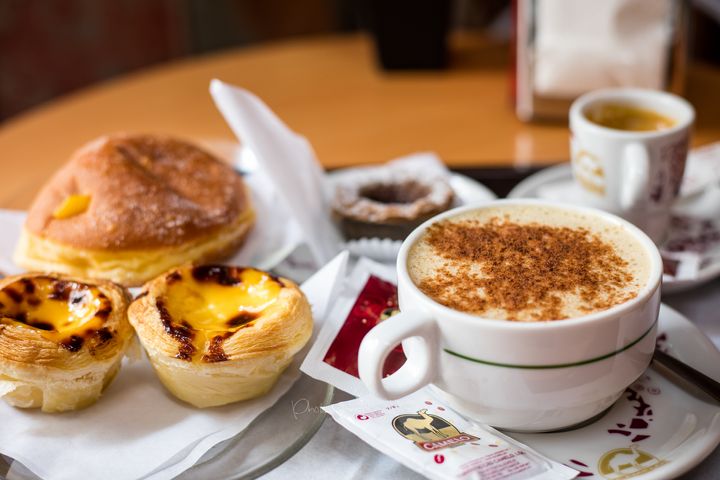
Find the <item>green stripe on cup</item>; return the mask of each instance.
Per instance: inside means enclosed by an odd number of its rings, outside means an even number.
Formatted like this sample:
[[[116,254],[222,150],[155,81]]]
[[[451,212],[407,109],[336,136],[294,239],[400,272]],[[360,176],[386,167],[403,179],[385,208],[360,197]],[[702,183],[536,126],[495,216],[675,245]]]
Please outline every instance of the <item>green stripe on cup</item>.
[[[601,361],[614,356],[634,346],[650,333],[657,323],[657,319],[651,327],[638,338],[625,346],[613,352],[589,359],[570,363],[543,365],[532,365],[510,364],[494,362],[471,357],[446,349],[443,350],[449,354],[469,361],[486,365],[508,368],[541,370],[539,369],[555,369],[579,366]]]

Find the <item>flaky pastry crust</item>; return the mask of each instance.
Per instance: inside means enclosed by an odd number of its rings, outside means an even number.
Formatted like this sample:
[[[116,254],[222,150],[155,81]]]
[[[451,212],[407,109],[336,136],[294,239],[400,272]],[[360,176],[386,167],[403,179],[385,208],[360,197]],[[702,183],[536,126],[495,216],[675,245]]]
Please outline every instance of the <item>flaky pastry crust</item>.
[[[207,152],[191,144],[164,136],[116,134],[99,138],[78,150],[41,190],[30,209],[15,255],[16,262],[28,269],[64,272],[70,274],[108,279],[128,285],[139,285],[173,266],[190,261],[210,261],[229,254],[243,242],[255,220],[249,193],[242,179],[232,168]],[[63,204],[74,197],[82,198],[82,206],[58,216]]]
[[[21,292],[14,286],[19,282],[32,283],[40,280],[56,282],[55,285],[78,285],[94,288],[102,294],[106,303],[95,322],[100,328],[82,330],[62,338],[48,338],[48,335],[61,336],[44,327],[35,329],[16,320],[23,317],[21,310],[9,315],[7,305],[3,305],[0,314],[0,397],[13,406],[25,408],[40,408],[45,412],[59,412],[87,407],[96,401],[118,372],[122,358],[133,337],[133,331],[127,320],[127,308],[131,298],[125,289],[109,281],[91,281],[81,278],[51,273],[30,273],[0,279],[0,294],[9,304],[6,293],[10,288],[14,296],[18,294],[29,295],[30,287]],[[35,295],[35,301],[48,301]]]
[[[269,391],[296,354],[309,341],[313,326],[311,308],[306,298],[295,283],[288,279],[271,277],[281,285],[277,298],[249,323],[237,330],[207,337],[198,344],[197,337],[190,333],[195,342],[190,353],[185,348],[188,344],[182,336],[188,334],[182,330],[183,319],[168,317],[173,305],[167,305],[169,284],[186,281],[191,267],[185,266],[161,275],[144,286],[141,294],[129,307],[129,319],[146,351],[159,378],[168,390],[179,399],[200,408],[216,406],[260,396]]]

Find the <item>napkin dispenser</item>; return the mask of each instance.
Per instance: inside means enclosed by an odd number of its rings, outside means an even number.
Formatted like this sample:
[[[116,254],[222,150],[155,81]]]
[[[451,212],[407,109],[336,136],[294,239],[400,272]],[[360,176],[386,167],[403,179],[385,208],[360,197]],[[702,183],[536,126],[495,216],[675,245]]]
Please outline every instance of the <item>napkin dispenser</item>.
[[[565,120],[571,102],[585,92],[599,88],[628,86],[666,90],[678,93],[682,92],[686,67],[687,5],[681,0],[607,0],[600,2],[593,0],[516,0],[514,12],[515,30],[514,43],[515,51],[514,94],[516,115],[523,121],[542,120]]]

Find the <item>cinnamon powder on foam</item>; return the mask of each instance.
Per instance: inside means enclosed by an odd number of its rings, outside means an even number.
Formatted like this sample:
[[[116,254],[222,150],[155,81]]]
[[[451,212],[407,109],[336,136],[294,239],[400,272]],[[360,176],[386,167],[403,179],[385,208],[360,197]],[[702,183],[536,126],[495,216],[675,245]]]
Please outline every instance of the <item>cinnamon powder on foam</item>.
[[[443,261],[440,268],[418,282],[418,287],[426,294],[445,306],[457,310],[480,315],[492,312],[508,320],[537,321],[567,319],[568,304],[572,303],[576,315],[604,310],[633,298],[638,293],[627,261],[618,255],[612,245],[603,241],[599,235],[581,227],[548,226],[537,223],[521,224],[495,217],[487,221],[468,220],[439,222],[429,227],[423,239]]]

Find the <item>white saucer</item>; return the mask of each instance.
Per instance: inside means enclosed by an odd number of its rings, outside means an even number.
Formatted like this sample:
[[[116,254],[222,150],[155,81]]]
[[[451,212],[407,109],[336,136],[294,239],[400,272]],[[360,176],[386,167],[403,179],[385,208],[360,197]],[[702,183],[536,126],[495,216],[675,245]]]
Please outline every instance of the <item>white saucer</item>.
[[[355,256],[363,256],[384,263],[393,263],[397,257],[402,241],[383,238],[362,238],[345,242],[342,246]],[[449,177],[450,184],[455,194],[455,199],[453,207],[474,203],[478,204],[494,200],[498,197],[488,188],[470,177],[461,174],[451,173]],[[339,170],[328,173],[330,179],[337,172],[343,172]]]
[[[549,457],[586,473],[578,478],[660,480],[675,478],[698,464],[720,444],[720,406],[700,396],[696,397],[680,388],[651,368],[633,384],[607,414],[592,424],[576,430],[555,433],[525,434],[514,433],[510,435]],[[689,320],[666,305],[662,305],[658,325],[659,344],[669,353],[715,379],[720,379],[720,353],[706,336]],[[621,470],[619,474],[608,469],[612,464]],[[633,458],[637,460],[637,466],[630,462]]]
[[[566,163],[544,169],[518,183],[508,195],[508,198],[542,198],[561,202],[576,203],[593,206],[593,198],[582,190],[573,180],[570,165]],[[674,214],[680,217],[699,219],[715,219],[720,218],[720,188],[710,186],[703,192],[694,192],[690,195],[681,199],[673,209]],[[720,275],[720,257],[710,257],[701,264],[696,274],[691,278],[678,278],[664,274],[663,283],[663,293],[674,293],[687,290],[706,283]],[[661,253],[665,249],[660,247]]]

